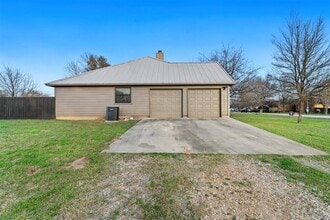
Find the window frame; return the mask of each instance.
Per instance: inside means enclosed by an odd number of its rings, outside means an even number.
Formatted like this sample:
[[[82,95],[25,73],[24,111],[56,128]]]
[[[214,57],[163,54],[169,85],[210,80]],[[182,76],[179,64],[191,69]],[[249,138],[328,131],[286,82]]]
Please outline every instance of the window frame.
[[[115,87],[115,103],[118,104],[131,104],[132,102],[132,91],[131,87]],[[117,95],[117,89],[129,89],[129,95]],[[116,98],[119,97],[127,97],[125,96],[129,96],[129,102],[121,102]]]

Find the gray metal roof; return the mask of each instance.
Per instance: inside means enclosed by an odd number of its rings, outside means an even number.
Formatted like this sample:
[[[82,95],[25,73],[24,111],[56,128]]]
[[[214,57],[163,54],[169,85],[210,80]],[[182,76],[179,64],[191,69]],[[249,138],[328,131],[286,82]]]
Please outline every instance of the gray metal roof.
[[[55,87],[58,86],[91,86],[114,85],[204,85],[202,84],[216,85],[220,84],[227,85],[232,85],[234,82],[227,72],[216,62],[209,62],[205,63],[197,62],[171,63],[150,57],[143,58],[116,65],[107,67],[84,73],[78,76],[70,77],[46,83],[46,85]]]

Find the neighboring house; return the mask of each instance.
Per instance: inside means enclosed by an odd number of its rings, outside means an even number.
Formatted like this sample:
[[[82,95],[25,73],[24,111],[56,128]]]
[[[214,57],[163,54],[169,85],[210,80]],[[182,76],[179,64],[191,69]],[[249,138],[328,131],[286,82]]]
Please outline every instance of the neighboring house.
[[[316,113],[328,113],[330,109],[330,107],[327,107],[326,105],[319,103],[315,104],[314,103],[312,111]],[[326,109],[326,108],[328,108],[327,112]]]
[[[162,51],[158,51],[155,58],[147,57],[112,66],[107,67],[88,72],[80,75],[50,82],[45,85],[55,87],[56,107],[56,119],[96,119],[105,117],[106,106],[119,106],[120,117],[131,117],[172,118],[190,117],[188,118],[215,118],[229,116],[229,87],[235,83],[225,70],[217,62],[204,63],[190,62],[174,63],[163,61],[164,55]]]
[[[294,111],[295,109],[295,105],[293,104],[280,104],[280,103],[277,105],[273,105],[269,107],[269,112],[273,112],[271,113],[278,112],[287,112]]]

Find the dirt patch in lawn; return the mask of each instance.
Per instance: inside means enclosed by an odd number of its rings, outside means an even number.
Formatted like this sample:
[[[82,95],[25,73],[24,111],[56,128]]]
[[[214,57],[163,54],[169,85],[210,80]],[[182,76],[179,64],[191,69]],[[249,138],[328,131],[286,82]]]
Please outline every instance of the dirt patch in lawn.
[[[135,158],[133,159],[123,160],[119,160],[112,169],[113,169],[113,176],[109,176],[99,183],[97,187],[100,189],[96,194],[96,196],[103,201],[102,205],[99,207],[97,207],[99,211],[96,215],[97,217],[108,218],[109,216],[113,218],[118,216],[120,213],[120,217],[124,219],[137,219],[142,216],[139,208],[136,203],[136,198],[139,197],[145,199],[148,195],[146,192],[146,186],[149,181],[149,174],[143,173],[141,169],[146,161],[144,158]]]
[[[29,175],[33,175],[39,172],[41,169],[39,166],[34,166],[30,167],[27,171],[28,176]]]
[[[65,168],[67,169],[71,169],[75,170],[84,168],[85,166],[89,161],[90,160],[86,157],[82,157],[78,159],[77,159],[70,164],[70,165]]]
[[[136,157],[128,155],[125,155],[117,160],[104,174],[103,180],[97,182],[85,189],[85,195],[80,196],[65,207],[63,207],[61,213],[56,219],[73,219],[77,218],[90,219],[115,219],[119,217],[122,219],[136,219],[142,216],[135,199],[139,197],[143,198],[148,196],[146,186],[149,181],[149,175],[142,172],[141,169],[148,160],[148,157]]]
[[[266,164],[254,159],[237,156],[209,155],[180,155],[171,157],[167,155],[122,155],[109,169],[104,175],[104,179],[87,189],[85,195],[81,196],[63,209],[59,218],[93,218],[110,219],[116,218],[125,219],[154,219],[160,217],[181,219],[179,218],[226,219],[326,219],[330,212],[330,207],[320,199],[314,196],[305,189],[303,185],[288,182],[280,173],[272,171],[270,164]]]
[[[225,163],[214,166],[209,174],[203,172],[199,172],[194,175],[195,183],[193,188],[189,193],[194,204],[204,204],[203,212],[200,214],[203,219],[326,219],[330,212],[330,208],[324,203],[304,189],[302,185],[293,184],[286,181],[285,177],[273,172],[269,167],[261,162],[253,160],[238,159],[230,159]]]
[[[320,171],[323,172],[330,174],[330,160],[323,160],[317,159],[310,157],[302,157],[300,158],[296,158],[295,160],[301,163],[306,166],[311,167]]]

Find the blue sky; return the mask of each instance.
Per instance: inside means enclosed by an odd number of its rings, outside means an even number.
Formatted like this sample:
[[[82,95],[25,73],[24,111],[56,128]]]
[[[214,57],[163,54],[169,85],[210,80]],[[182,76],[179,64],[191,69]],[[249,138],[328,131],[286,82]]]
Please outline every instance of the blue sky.
[[[320,16],[324,17],[326,22],[326,30],[330,38],[330,0],[220,0],[216,1],[206,0],[195,1],[171,0],[139,0],[49,0],[0,0],[0,60],[1,70],[3,65],[14,67],[30,74],[40,85],[41,90],[51,95],[54,89],[44,86],[44,83],[66,76],[65,66],[70,61],[79,59],[81,54],[88,52],[107,57],[111,64],[115,64],[146,56],[154,56],[158,49],[164,50],[166,61],[197,61],[199,54],[220,48],[223,43],[229,43],[243,47],[247,58],[256,66],[262,67],[259,74],[264,74],[270,70],[274,48],[271,42],[273,34],[277,34],[280,27],[285,27],[286,20],[293,11],[305,19],[316,19]]]

